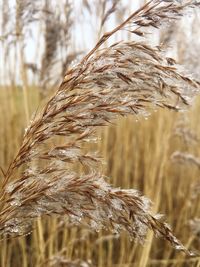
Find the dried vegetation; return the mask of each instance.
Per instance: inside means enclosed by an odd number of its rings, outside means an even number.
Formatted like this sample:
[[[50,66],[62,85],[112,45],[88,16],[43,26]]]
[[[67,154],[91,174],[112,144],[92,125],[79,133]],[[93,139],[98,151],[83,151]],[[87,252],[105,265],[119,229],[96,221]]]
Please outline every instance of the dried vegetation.
[[[161,215],[152,213],[151,201],[135,190],[115,188],[108,183],[107,178],[102,171],[102,165],[101,158],[95,154],[85,152],[85,144],[95,142],[97,137],[97,130],[104,126],[106,126],[119,116],[135,115],[147,117],[151,112],[160,107],[166,108],[174,111],[185,109],[199,90],[200,83],[191,77],[184,74],[172,58],[166,57],[161,46],[153,46],[146,43],[146,30],[150,27],[158,28],[169,20],[176,20],[189,8],[196,8],[200,5],[199,1],[188,1],[184,2],[165,0],[151,0],[145,4],[114,29],[104,34],[93,49],[75,66],[66,72],[63,81],[58,89],[42,109],[36,112],[25,132],[22,143],[16,156],[5,172],[2,168],[3,180],[0,189],[0,234],[5,235],[18,236],[31,232],[34,219],[46,215],[55,215],[61,219],[67,217],[71,223],[86,225],[98,231],[104,229],[119,233],[126,231],[131,238],[144,242],[148,228],[158,235],[169,241],[175,248],[192,255],[173,234],[169,227],[163,220]],[[45,41],[46,47],[44,54],[41,81],[50,72],[49,68],[56,53],[57,43],[50,40],[55,37],[56,26],[46,21]],[[141,41],[124,41],[116,43],[108,47],[101,48],[111,36],[121,30],[127,30],[140,37]],[[103,15],[101,27],[103,26],[109,15],[113,13],[117,2]],[[173,157],[185,160],[185,156],[176,153]],[[200,163],[187,155],[195,164]],[[68,266],[77,266],[75,262]]]

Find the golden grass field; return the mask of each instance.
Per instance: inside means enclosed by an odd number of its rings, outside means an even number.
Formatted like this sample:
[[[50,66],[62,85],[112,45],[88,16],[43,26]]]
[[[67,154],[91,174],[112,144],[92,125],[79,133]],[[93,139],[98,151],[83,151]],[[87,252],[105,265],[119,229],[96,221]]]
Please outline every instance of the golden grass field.
[[[172,111],[159,110],[151,115],[148,119],[132,117],[118,119],[113,125],[103,129],[99,132],[101,140],[87,149],[100,151],[100,155],[105,159],[105,174],[111,179],[111,183],[117,187],[132,188],[139,190],[154,202],[153,208],[155,212],[166,214],[165,220],[171,225],[176,236],[185,244],[188,249],[196,251],[200,248],[200,241],[199,232],[193,233],[190,226],[190,221],[200,216],[200,195],[194,195],[194,188],[200,178],[200,171],[194,164],[176,164],[170,159],[173,152],[177,151],[185,151],[200,157],[199,141],[192,145],[192,141],[186,143],[178,137],[174,135],[177,123],[188,117],[187,127],[192,129],[200,138],[200,130],[199,117],[200,107],[198,99],[189,112],[179,113]],[[64,222],[59,221],[55,218],[43,218],[42,220],[38,220],[32,233],[24,237],[1,240],[0,245],[0,267],[7,267],[69,266],[62,263],[62,257],[70,259],[92,260],[91,266],[104,267],[157,267],[182,267],[200,267],[200,256],[189,257],[171,247],[167,242],[154,237],[152,233],[148,234],[146,243],[141,245],[131,241],[128,235],[123,233],[118,237],[110,232],[102,231],[96,233],[87,227],[73,226]],[[9,87],[0,89],[0,164],[5,170],[20,146],[25,126],[25,116],[22,89]],[[40,104],[40,96],[38,88],[28,88],[28,106],[31,114]]]

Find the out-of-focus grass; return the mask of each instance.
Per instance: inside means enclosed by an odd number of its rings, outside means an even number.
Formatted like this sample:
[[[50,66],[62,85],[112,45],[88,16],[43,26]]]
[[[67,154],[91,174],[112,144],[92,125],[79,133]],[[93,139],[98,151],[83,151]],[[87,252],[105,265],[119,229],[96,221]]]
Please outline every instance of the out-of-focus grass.
[[[99,134],[102,139],[96,144],[91,145],[88,149],[98,149],[105,160],[105,172],[115,186],[126,188],[134,188],[139,190],[154,201],[153,211],[166,214],[167,220],[172,226],[176,235],[189,248],[195,250],[200,246],[199,237],[192,234],[189,227],[189,220],[200,216],[200,209],[199,198],[192,199],[191,187],[199,178],[199,170],[194,167],[174,164],[170,159],[170,155],[175,151],[192,149],[195,154],[200,156],[200,152],[197,147],[185,145],[178,138],[173,135],[175,125],[180,116],[186,116],[186,113],[180,114],[168,111],[160,110],[151,115],[148,119],[130,117],[126,119],[121,118],[108,128],[103,129]],[[55,218],[44,218],[37,223],[33,232],[28,236],[0,242],[0,266],[7,267],[47,266],[46,260],[63,250],[63,256],[69,259],[74,258],[91,259],[97,267],[120,267],[171,266],[175,267],[186,266],[200,266],[200,257],[190,258],[172,248],[164,241],[153,238],[152,233],[148,235],[146,244],[142,246],[130,241],[127,235],[123,234],[118,238],[114,235],[105,231],[94,233],[87,228],[73,226],[64,222],[60,222]],[[7,167],[19,147],[26,125],[23,97],[23,91],[19,88],[0,88],[0,164],[4,170]],[[189,114],[189,124],[200,135],[200,126],[198,122],[200,108],[198,101]],[[38,88],[29,88],[28,92],[30,113],[37,109],[40,101]]]
[[[20,144],[23,133],[24,135],[24,130],[26,126],[25,114],[24,107],[23,96],[23,92],[21,88],[3,87],[5,88],[0,88],[0,126],[1,124],[0,131],[0,164],[3,168],[7,167],[17,150]],[[39,91],[35,88],[29,88],[29,100],[30,106],[29,104],[30,113],[33,113],[39,103]]]

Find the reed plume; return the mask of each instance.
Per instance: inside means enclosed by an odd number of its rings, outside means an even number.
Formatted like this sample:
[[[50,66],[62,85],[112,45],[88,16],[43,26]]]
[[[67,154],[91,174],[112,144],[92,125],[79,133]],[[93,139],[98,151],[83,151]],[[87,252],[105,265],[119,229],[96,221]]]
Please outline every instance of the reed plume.
[[[45,37],[44,35],[45,47],[44,52],[42,57],[41,68],[40,78],[40,82],[43,88],[46,88],[46,85],[50,79],[51,70],[53,63],[54,63],[58,47],[58,44],[60,36],[60,23],[58,15],[53,12],[53,8],[50,5],[49,1],[45,1],[45,5],[44,9],[45,13]]]
[[[79,51],[76,51],[75,47],[72,44],[72,29],[74,25],[75,19],[72,15],[74,7],[70,1],[66,1],[63,8],[65,12],[64,13],[64,18],[62,22],[61,20],[60,27],[60,33],[61,37],[59,41],[62,52],[61,59],[62,57],[62,69],[61,76],[64,77],[66,71],[72,63],[72,62],[76,60],[79,55],[83,52]],[[73,50],[71,51],[70,47],[73,47]]]
[[[181,118],[180,122],[176,125],[175,132],[175,136],[177,137],[184,143],[185,147],[184,151],[176,150],[171,156],[172,162],[181,164],[185,167],[183,168],[190,167],[193,171],[195,166],[197,170],[197,174],[196,181],[190,184],[190,190],[188,195],[186,204],[188,205],[190,209],[192,208],[196,210],[198,215],[199,214],[198,209],[198,204],[196,207],[194,202],[199,203],[200,195],[200,182],[199,178],[200,162],[200,158],[197,154],[198,149],[196,152],[192,151],[194,148],[198,147],[200,140],[200,139],[197,133],[192,129],[185,124],[186,120],[188,124],[187,117]],[[191,219],[187,222],[189,225],[193,235],[193,238],[199,240],[200,226],[200,218],[196,217],[194,218],[189,218]]]
[[[92,264],[90,260],[88,261],[83,261],[79,259],[73,260],[69,260],[64,256],[63,255],[65,251],[66,250],[63,250],[58,253],[50,258],[44,261],[41,265],[41,267],[47,267],[45,266],[54,267],[94,267],[96,266]]]
[[[2,4],[1,13],[2,17],[1,26],[1,34],[2,36],[1,37],[3,41],[3,35],[6,35],[8,30],[9,18],[10,14],[9,13],[9,5],[7,1],[3,1]]]
[[[106,8],[106,1],[103,1],[102,4],[103,10],[102,15],[100,28],[102,29],[102,28],[107,20],[108,20],[109,16],[116,11],[117,7],[117,5],[118,5],[120,1],[118,0],[113,0],[112,3],[111,7],[107,9]]]
[[[45,25],[45,31],[44,38],[45,44],[44,51],[42,57],[41,64],[40,75],[39,79],[42,90],[42,94],[47,94],[46,90],[52,88],[54,84],[59,83],[61,74],[63,77],[70,64],[74,61],[81,52],[77,52],[74,47],[72,43],[72,38],[71,29],[74,24],[75,19],[72,16],[72,12],[74,7],[72,3],[68,0],[61,3],[53,5],[53,2],[46,1],[43,11],[45,15],[44,19]],[[58,73],[55,76],[55,67]],[[53,11],[56,10],[57,12]]]
[[[110,229],[115,232],[127,231],[131,237],[143,242],[148,229],[168,240],[176,248],[189,253],[175,236],[160,215],[154,215],[151,210],[151,201],[135,190],[114,188],[108,183],[101,170],[101,159],[94,154],[86,154],[83,149],[85,142],[94,142],[98,128],[105,126],[118,116],[125,116],[129,114],[148,116],[150,111],[160,107],[178,110],[188,105],[191,99],[199,90],[199,83],[178,71],[178,67],[172,59],[164,57],[163,51],[158,47],[154,47],[145,43],[145,39],[138,42],[133,41],[116,43],[107,48],[99,48],[110,36],[122,29],[127,29],[138,35],[143,36],[143,29],[151,26],[158,27],[167,20],[176,19],[189,7],[198,7],[200,2],[190,1],[183,3],[167,0],[163,1],[151,0],[135,12],[126,20],[112,31],[104,34],[97,44],[83,59],[79,64],[67,72],[59,88],[42,110],[35,115],[25,133],[21,148],[6,172],[2,171],[4,178],[1,188],[0,207],[0,234],[22,235],[31,230],[32,222],[36,217],[55,214],[62,218],[67,217],[75,224],[85,223],[98,231],[103,228]],[[16,178],[16,171],[20,167],[22,171],[21,176]],[[59,142],[58,137],[64,137],[63,145]],[[82,171],[78,171],[77,165],[83,166]]]

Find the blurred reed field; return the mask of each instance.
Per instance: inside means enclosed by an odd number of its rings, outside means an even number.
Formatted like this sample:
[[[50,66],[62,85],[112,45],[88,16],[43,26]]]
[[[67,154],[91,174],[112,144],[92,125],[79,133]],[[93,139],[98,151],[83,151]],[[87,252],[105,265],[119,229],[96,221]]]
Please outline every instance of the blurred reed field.
[[[92,142],[88,141],[81,147],[85,154],[98,151],[98,155],[94,154],[94,158],[102,157],[103,161],[99,171],[106,175],[105,180],[115,188],[136,189],[153,201],[152,212],[165,214],[164,220],[172,227],[174,234],[184,245],[187,250],[197,252],[192,256],[176,249],[165,240],[155,236],[151,230],[147,231],[146,240],[142,245],[130,235],[126,228],[121,231],[112,231],[97,227],[96,232],[86,220],[80,225],[79,218],[73,222],[67,215],[65,218],[47,213],[33,222],[33,230],[29,225],[21,237],[15,229],[0,222],[0,234],[6,229],[6,234],[1,234],[0,247],[0,267],[40,267],[45,266],[88,267],[144,267],[148,266],[193,267],[200,267],[200,205],[200,126],[199,122],[200,100],[198,95],[190,106],[179,112],[166,102],[166,108],[153,107],[151,114],[139,114],[124,116],[123,110],[119,109],[119,115],[107,128],[102,124],[97,130],[97,138]],[[71,70],[71,66],[80,60],[106,30],[112,28],[120,23],[139,7],[148,1],[134,1],[131,12],[129,1],[41,1],[30,1],[26,0],[7,1],[1,0],[1,51],[0,124],[0,164],[2,171],[0,178],[0,187],[3,187],[5,173],[21,146],[29,120],[33,123],[35,119],[34,112],[44,106],[49,96],[53,95],[66,71]],[[199,80],[199,30],[199,9],[194,9],[185,20],[172,22],[165,27],[153,32],[152,42],[158,42],[166,49],[168,54],[176,57],[177,61],[184,65],[188,73]],[[95,35],[80,36],[86,29],[94,31],[84,24],[89,17],[95,24]],[[44,144],[46,149],[56,144],[63,145],[63,135]],[[142,38],[139,26],[135,37],[130,33],[118,34],[116,38]],[[4,208],[3,198],[7,193],[1,190],[0,217],[4,215],[9,207]],[[78,160],[74,164],[80,175],[91,166],[79,165]],[[13,180],[19,179],[26,166],[15,169]],[[42,168],[47,168],[42,159],[38,165]],[[89,37],[93,39],[90,44],[84,43]],[[171,238],[166,229],[165,238]],[[82,48],[78,45],[83,36]],[[18,184],[13,191],[17,191],[20,186]],[[117,75],[126,80],[126,76]],[[13,199],[16,192],[12,192]],[[80,12],[78,17],[76,12]],[[17,212],[13,214],[17,217]],[[176,27],[177,31],[172,30]]]

